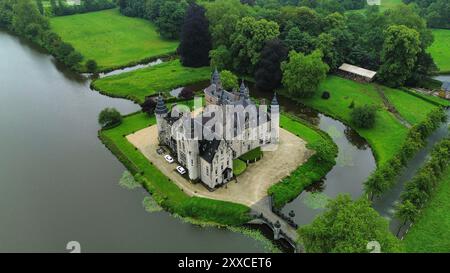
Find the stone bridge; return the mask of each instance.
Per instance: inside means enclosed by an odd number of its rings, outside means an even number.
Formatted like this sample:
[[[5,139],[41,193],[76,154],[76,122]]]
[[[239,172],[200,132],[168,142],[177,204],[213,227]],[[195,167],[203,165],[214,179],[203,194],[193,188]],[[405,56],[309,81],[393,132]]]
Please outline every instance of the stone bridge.
[[[251,207],[252,211],[251,213],[255,218],[250,221],[249,224],[264,224],[270,228],[273,232],[274,236],[274,240],[278,240],[283,239],[289,243],[293,248],[295,252],[302,252],[302,247],[297,244],[298,236],[297,229],[289,224],[285,219],[273,212],[272,208],[272,204],[270,196],[268,196]]]

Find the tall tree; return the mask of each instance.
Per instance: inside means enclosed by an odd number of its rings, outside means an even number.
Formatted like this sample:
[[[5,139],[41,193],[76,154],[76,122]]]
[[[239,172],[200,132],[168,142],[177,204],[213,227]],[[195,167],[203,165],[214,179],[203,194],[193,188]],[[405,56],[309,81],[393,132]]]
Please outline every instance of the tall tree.
[[[382,65],[379,71],[379,76],[384,83],[390,86],[402,86],[410,76],[417,60],[417,56],[421,49],[420,44],[419,33],[415,30],[402,25],[393,25],[388,28],[386,32],[386,36],[381,55]]]
[[[399,252],[401,249],[399,241],[390,232],[388,228],[388,222],[383,218],[373,209],[368,201],[362,198],[353,202],[349,195],[339,195],[336,199],[329,202],[326,207],[326,211],[315,219],[312,223],[299,229],[299,234],[300,242],[304,245],[307,252],[332,253],[361,253],[368,252],[367,246],[370,241],[377,241],[381,247],[381,252]]]
[[[255,74],[255,78],[257,89],[266,90],[272,90],[278,87],[281,83],[282,78],[281,63],[287,58],[288,52],[287,47],[278,39],[267,41],[261,53],[260,58]]]
[[[161,6],[160,11],[160,15],[155,23],[157,27],[158,31],[163,38],[172,39],[178,39],[180,35],[181,28],[185,16],[187,5],[186,1],[175,2],[177,1],[165,1]]]
[[[279,34],[279,27],[276,22],[268,21],[264,19],[258,20],[252,17],[244,17],[237,23],[235,32],[231,38],[232,42],[231,51],[233,58],[233,69],[242,74],[253,74],[255,70],[255,66],[259,62],[260,54],[265,42],[277,38]]]
[[[188,8],[181,32],[181,40],[179,48],[179,52],[182,64],[189,67],[200,67],[209,65],[209,52],[212,47],[211,37],[209,31],[209,26],[207,18],[205,16],[205,9],[197,4],[193,3]]]
[[[289,52],[289,61],[286,61],[281,64],[281,68],[283,73],[283,78],[282,80],[283,84],[288,90],[291,96],[296,97],[310,97],[316,92],[321,81],[324,80],[329,69],[328,65],[323,62],[321,52],[317,50],[306,56],[304,54],[293,51]]]

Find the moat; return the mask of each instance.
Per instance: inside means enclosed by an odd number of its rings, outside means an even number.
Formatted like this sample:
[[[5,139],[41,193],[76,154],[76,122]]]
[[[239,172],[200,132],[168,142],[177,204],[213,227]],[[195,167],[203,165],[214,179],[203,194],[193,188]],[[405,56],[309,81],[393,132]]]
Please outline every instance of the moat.
[[[137,111],[140,107],[127,100],[109,98],[89,89],[89,82],[78,75],[70,73],[55,63],[52,57],[4,32],[0,32],[0,107],[0,175],[0,216],[2,220],[0,231],[0,252],[67,252],[66,245],[69,241],[79,241],[83,252],[259,252],[266,251],[261,243],[242,234],[215,228],[203,228],[188,224],[164,211],[152,213],[146,212],[141,203],[148,194],[142,189],[132,191],[121,188],[118,183],[125,169],[122,165],[102,144],[97,137],[97,115],[104,107],[115,107],[123,114]]]

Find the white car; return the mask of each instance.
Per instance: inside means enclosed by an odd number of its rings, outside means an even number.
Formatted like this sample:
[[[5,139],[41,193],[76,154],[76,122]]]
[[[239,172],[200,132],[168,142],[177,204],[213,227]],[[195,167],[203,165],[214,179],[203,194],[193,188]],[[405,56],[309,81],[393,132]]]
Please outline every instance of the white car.
[[[174,161],[174,159],[169,155],[165,155],[164,157],[167,162],[169,163],[173,163]]]
[[[178,172],[179,173],[182,175],[183,175],[187,172],[186,171],[182,166],[177,166],[176,169]]]

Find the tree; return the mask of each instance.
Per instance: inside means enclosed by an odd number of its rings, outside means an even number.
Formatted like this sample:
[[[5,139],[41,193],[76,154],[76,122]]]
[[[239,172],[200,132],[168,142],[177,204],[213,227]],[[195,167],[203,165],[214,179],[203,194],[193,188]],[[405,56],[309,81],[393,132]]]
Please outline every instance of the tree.
[[[181,62],[184,66],[193,67],[209,66],[209,52],[212,47],[211,37],[209,31],[209,25],[205,15],[205,9],[197,4],[192,3],[187,10],[186,17],[183,24],[181,34],[181,40],[179,50]]]
[[[102,110],[99,115],[98,121],[102,128],[106,128],[119,125],[122,121],[122,117],[120,113],[114,108],[107,108],[103,110]]]
[[[419,212],[415,205],[412,204],[409,200],[405,200],[398,206],[395,213],[396,217],[404,221],[403,222],[403,223],[399,228],[397,232],[397,237],[400,232],[402,227],[406,225],[408,221],[413,222],[417,216]]]
[[[339,195],[336,199],[329,202],[326,207],[326,211],[315,219],[311,224],[301,227],[298,232],[300,242],[304,245],[306,252],[319,253],[359,253],[368,252],[367,245],[369,241],[376,241],[380,243],[382,252],[400,252],[400,242],[390,232],[388,228],[388,222],[373,209],[368,201],[362,198],[352,202],[350,195]]]
[[[266,42],[265,46],[261,52],[260,59],[255,74],[255,79],[257,88],[261,90],[272,90],[280,86],[282,78],[281,63],[286,60],[288,54],[288,50],[284,44],[278,39]]]
[[[238,77],[231,72],[227,70],[222,70],[220,73],[221,81],[223,89],[230,90],[230,91],[235,88],[238,88]]]
[[[279,34],[279,27],[276,22],[268,21],[264,19],[258,20],[252,17],[246,17],[237,22],[235,33],[233,33],[231,38],[232,42],[231,49],[231,53],[234,58],[233,61],[233,69],[242,74],[253,74],[256,66],[260,59],[260,53],[266,41],[275,39]]]
[[[155,24],[157,27],[158,31],[163,38],[170,39],[178,39],[180,35],[181,27],[183,23],[187,6],[187,2],[183,1],[178,2],[174,1],[165,1],[160,8],[160,15],[155,22]]]
[[[351,119],[353,124],[360,128],[371,128],[375,125],[376,109],[374,106],[369,105],[366,105],[362,106],[357,106],[352,109],[351,114]]]
[[[311,35],[314,36],[318,35],[322,30],[322,17],[317,12],[312,9],[308,7],[303,6],[299,7],[286,6],[281,9],[280,22],[282,30],[287,30],[293,27],[298,27],[302,32],[306,32]]]
[[[382,64],[379,71],[379,76],[382,81],[388,85],[394,87],[403,85],[410,76],[416,62],[418,53],[421,51],[420,46],[419,33],[415,30],[402,25],[395,25],[388,27],[381,55]]]
[[[36,3],[39,11],[41,15],[44,15],[44,9],[43,5],[42,0],[36,0]]]
[[[88,72],[95,73],[97,70],[98,66],[95,60],[88,60],[86,63],[86,68]]]
[[[144,102],[141,106],[143,112],[147,113],[149,116],[153,116],[154,115],[155,107],[156,109],[156,104],[155,100],[151,97],[146,97],[145,101]]]
[[[289,61],[286,61],[281,64],[281,68],[283,75],[282,83],[286,87],[291,96],[296,97],[311,97],[317,90],[320,82],[325,79],[327,73],[329,68],[322,60],[322,55],[320,51],[315,51],[309,55],[305,56],[304,54],[291,51],[289,54]]]
[[[227,48],[231,46],[231,37],[235,30],[237,22],[242,18],[248,15],[249,11],[248,6],[243,5],[239,0],[218,0],[209,4],[207,10],[206,15],[210,24],[210,30],[212,38],[214,48],[218,48],[221,44]]]
[[[309,54],[315,49],[316,45],[316,39],[312,36],[306,32],[302,32],[298,27],[292,27],[288,32],[286,37],[284,41],[287,46],[288,46],[290,50],[294,50],[297,52],[301,52],[305,54]]]

